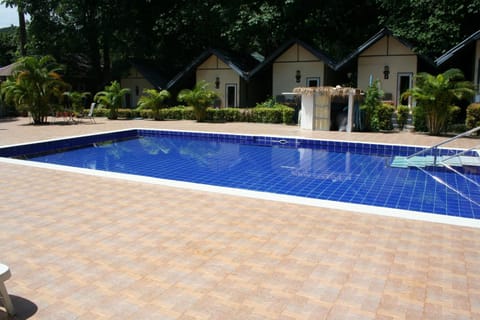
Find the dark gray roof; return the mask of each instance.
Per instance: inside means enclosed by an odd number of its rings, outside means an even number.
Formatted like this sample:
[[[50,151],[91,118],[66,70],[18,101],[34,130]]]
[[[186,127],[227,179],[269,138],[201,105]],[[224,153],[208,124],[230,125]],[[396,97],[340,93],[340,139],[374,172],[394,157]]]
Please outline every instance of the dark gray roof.
[[[479,40],[480,38],[480,30],[477,31],[449,50],[441,56],[435,60],[436,65],[439,66],[444,63],[452,57],[458,52],[460,51],[474,41]]]
[[[390,36],[394,38],[413,51],[415,51],[414,46],[407,41],[401,38],[394,35],[388,28],[384,28],[378,32],[373,36],[361,45],[343,60],[336,65],[336,70],[339,70],[350,62],[363,52],[385,36]],[[420,54],[416,54],[420,57],[431,64],[433,64],[430,58]]]
[[[297,44],[303,47],[311,53],[320,60],[325,63],[333,69],[335,69],[335,61],[325,53],[318,49],[314,48],[306,43],[298,39],[292,39],[287,41],[269,56],[260,64],[255,67],[250,73],[249,77],[251,77],[268,65],[273,63],[273,62],[293,45]]]
[[[173,86],[181,79],[187,76],[193,72],[195,72],[196,68],[200,65],[212,55],[215,55],[236,72],[240,76],[246,80],[250,79],[249,78],[249,71],[261,61],[255,58],[251,55],[241,55],[235,54],[217,49],[209,49],[201,53],[197,58],[193,60],[191,64],[187,66],[184,70],[179,73],[171,80],[167,83],[167,88],[171,88]]]
[[[166,89],[167,79],[162,71],[156,66],[150,62],[137,60],[130,61],[131,66],[135,68],[141,74],[142,74],[145,79],[151,83],[154,88],[159,89]]]

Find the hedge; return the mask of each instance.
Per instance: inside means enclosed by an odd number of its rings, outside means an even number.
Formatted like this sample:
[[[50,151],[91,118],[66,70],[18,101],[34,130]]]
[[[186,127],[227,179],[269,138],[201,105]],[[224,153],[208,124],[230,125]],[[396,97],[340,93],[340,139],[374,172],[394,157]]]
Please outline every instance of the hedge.
[[[248,109],[240,108],[208,108],[206,121],[217,122],[249,122],[276,123],[293,124],[295,109],[282,105],[276,105],[273,107],[257,107]],[[195,120],[195,116],[193,111],[193,107],[179,106],[167,108],[159,110],[159,114],[155,120]],[[139,118],[152,119],[154,116],[152,110],[146,109],[139,110],[135,109],[118,109],[118,118],[129,119]],[[109,113],[109,109],[97,108],[93,114],[97,117],[107,117]],[[88,113],[89,110],[84,111]]]

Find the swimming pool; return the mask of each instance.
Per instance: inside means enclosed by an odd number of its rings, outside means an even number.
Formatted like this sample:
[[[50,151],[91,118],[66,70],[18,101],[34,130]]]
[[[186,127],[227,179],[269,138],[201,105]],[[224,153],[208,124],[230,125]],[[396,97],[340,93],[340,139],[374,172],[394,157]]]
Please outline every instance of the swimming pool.
[[[480,190],[476,185],[443,168],[416,169],[392,168],[390,165],[395,155],[408,155],[423,149],[419,147],[306,139],[298,138],[138,129],[133,129],[65,139],[46,141],[34,144],[25,144],[0,148],[0,156],[26,159],[30,161],[139,176],[247,191],[348,204],[372,206],[380,211],[386,208],[445,215],[467,218],[480,219]],[[480,184],[480,174],[473,172],[464,172],[469,179]],[[453,150],[443,150],[446,155]]]

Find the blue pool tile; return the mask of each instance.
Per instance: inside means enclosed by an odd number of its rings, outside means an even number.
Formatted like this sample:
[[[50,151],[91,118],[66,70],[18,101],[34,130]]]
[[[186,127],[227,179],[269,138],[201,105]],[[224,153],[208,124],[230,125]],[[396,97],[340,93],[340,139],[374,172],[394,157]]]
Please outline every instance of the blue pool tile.
[[[15,156],[40,153],[47,154],[33,160],[65,164],[68,159],[72,165],[94,164],[100,170],[112,170],[169,179],[308,197],[418,211],[478,218],[479,207],[450,189],[459,188],[466,195],[478,203],[480,198],[479,190],[445,169],[430,168],[428,172],[416,169],[401,169],[388,167],[394,155],[402,154],[407,155],[423,149],[416,147],[351,142],[258,136],[147,130],[126,130],[121,132],[96,135],[23,146],[0,148],[0,156]],[[118,139],[122,141],[93,148],[79,148],[96,143]],[[73,148],[61,155],[47,153],[54,150]],[[470,178],[479,182],[479,175],[470,174]],[[122,164],[119,165],[118,154],[122,154]],[[438,184],[438,180],[447,183],[449,187]],[[453,152],[448,150],[439,150],[445,154]]]

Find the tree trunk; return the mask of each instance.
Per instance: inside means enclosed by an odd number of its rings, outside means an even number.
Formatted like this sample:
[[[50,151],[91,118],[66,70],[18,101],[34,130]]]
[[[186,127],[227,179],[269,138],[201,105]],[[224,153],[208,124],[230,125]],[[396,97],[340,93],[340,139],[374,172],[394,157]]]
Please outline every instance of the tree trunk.
[[[110,39],[108,35],[104,34],[103,41],[103,80],[104,84],[109,83],[111,75],[110,73],[111,69],[110,48]]]
[[[27,36],[26,31],[26,26],[24,12],[23,8],[20,6],[18,6],[19,27],[19,32],[20,52],[21,56],[27,56],[26,47]]]

